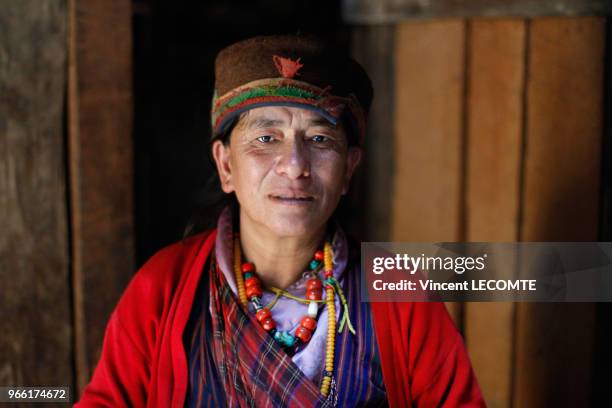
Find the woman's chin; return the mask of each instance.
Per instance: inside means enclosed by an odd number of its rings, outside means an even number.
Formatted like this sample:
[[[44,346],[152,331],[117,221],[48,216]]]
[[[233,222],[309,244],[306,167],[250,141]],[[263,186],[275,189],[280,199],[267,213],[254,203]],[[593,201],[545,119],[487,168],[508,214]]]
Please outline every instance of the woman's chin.
[[[242,222],[253,222],[278,237],[310,237],[318,232],[327,220],[321,210],[317,208],[311,208],[308,210],[288,208],[279,208],[275,206],[266,208],[265,211],[245,211],[241,213]]]
[[[312,222],[315,220],[305,220],[304,218],[292,217],[282,217],[282,219],[278,219],[271,223],[267,221],[268,227],[272,232],[278,236],[287,237],[292,237],[309,236],[317,231],[320,226],[320,222]]]

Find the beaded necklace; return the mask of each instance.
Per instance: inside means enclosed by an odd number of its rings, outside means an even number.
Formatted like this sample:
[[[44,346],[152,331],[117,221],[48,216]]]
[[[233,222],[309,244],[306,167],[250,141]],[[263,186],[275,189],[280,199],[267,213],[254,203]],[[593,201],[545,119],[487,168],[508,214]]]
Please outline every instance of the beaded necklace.
[[[314,274],[323,261],[326,297],[325,302],[328,308],[328,328],[326,346],[325,368],[321,384],[320,391],[324,396],[328,396],[332,385],[332,377],[334,365],[335,338],[336,330],[335,295],[337,291],[345,310],[339,331],[341,332],[345,323],[348,323],[349,330],[354,334],[356,334],[348,316],[348,305],[340,287],[333,276],[333,258],[332,247],[329,242],[325,242],[323,250],[317,250],[309,266],[314,276],[309,279],[306,284],[306,300],[298,299],[300,301],[308,301],[308,313],[302,319],[294,335],[276,329],[276,323],[273,319],[269,309],[271,305],[265,306],[261,304],[262,291],[260,279],[255,275],[255,265],[249,262],[242,262],[241,251],[239,238],[237,235],[234,239],[234,271],[239,299],[242,304],[246,309],[249,300],[254,307],[256,318],[263,328],[283,347],[290,348],[307,343],[310,339],[317,325],[318,303],[322,303],[321,296],[323,282]],[[281,293],[286,295],[286,292],[276,288],[272,288],[278,297],[270,304],[273,304]]]

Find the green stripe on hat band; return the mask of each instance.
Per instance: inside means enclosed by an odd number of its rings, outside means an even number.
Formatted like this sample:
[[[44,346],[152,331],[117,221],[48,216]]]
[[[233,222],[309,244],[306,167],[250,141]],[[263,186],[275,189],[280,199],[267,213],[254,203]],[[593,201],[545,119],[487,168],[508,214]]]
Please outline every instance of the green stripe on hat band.
[[[216,90],[213,96],[211,114],[211,122],[214,133],[222,118],[246,107],[263,103],[274,102],[275,97],[279,98],[278,103],[294,103],[308,105],[324,110],[332,116],[336,117],[336,112],[332,112],[334,104],[344,104],[356,122],[359,141],[363,141],[365,134],[365,113],[353,93],[348,96],[337,96],[329,92],[329,88],[321,88],[306,82],[293,79],[281,78],[268,78],[249,82],[230,91],[219,97]]]
[[[315,101],[322,99],[324,96],[299,88],[292,86],[264,86],[260,87],[246,89],[230,98],[230,99],[217,108],[213,110],[213,123],[222,112],[239,104],[250,99],[269,96],[288,97],[292,97],[302,99],[309,99]]]
[[[269,106],[279,106],[294,107],[314,110],[329,120],[332,124],[336,124],[338,118],[320,106],[319,106],[317,101],[300,98],[273,96],[267,96],[265,97],[261,97],[249,99],[240,104],[234,106],[234,107],[225,109],[221,114],[217,116],[215,120],[212,124],[214,134],[217,134],[223,127],[225,122],[230,118],[245,111],[253,108]]]

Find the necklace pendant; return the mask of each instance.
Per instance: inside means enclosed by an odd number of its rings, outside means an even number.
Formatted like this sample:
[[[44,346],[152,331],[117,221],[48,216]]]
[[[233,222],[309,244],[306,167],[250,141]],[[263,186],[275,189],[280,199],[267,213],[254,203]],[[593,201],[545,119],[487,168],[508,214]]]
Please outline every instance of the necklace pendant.
[[[276,331],[274,334],[274,338],[281,346],[286,347],[292,347],[294,346],[296,342],[296,338],[290,334],[284,331]]]

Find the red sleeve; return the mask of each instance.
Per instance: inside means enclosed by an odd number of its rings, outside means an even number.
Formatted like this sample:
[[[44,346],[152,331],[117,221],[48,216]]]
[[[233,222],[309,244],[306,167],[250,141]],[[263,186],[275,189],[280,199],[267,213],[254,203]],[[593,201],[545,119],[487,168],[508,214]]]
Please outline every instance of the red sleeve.
[[[136,274],[123,294],[111,316],[106,328],[101,356],[90,382],[85,389],[77,406],[82,407],[104,406],[113,407],[145,407],[149,396],[149,387],[152,367],[155,363],[157,344],[163,325],[164,318],[168,312],[184,261],[191,256],[197,246],[192,245],[187,249],[181,242],[164,249],[152,257]]]
[[[120,321],[117,310],[112,315],[107,326],[100,360],[95,370],[91,381],[85,389],[80,401],[74,406],[81,407],[142,407],[146,406],[147,392],[146,386],[150,376],[150,361],[149,357],[135,340],[131,338],[129,333]]]
[[[432,303],[414,303],[413,319],[414,329],[409,350],[414,363],[411,368],[412,376],[412,382],[411,386],[413,399],[416,406],[481,407],[486,406],[483,399],[467,354],[463,340],[451,319],[443,303],[434,302]]]
[[[455,327],[443,303],[433,302],[418,302],[414,303],[372,303],[377,340],[379,344],[385,385],[389,402],[392,407],[404,407],[413,405],[419,407],[486,407],[484,402],[461,336]]]

